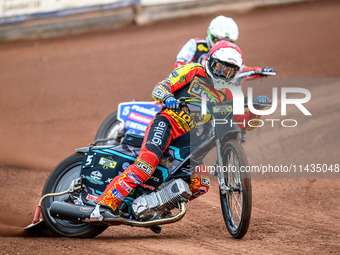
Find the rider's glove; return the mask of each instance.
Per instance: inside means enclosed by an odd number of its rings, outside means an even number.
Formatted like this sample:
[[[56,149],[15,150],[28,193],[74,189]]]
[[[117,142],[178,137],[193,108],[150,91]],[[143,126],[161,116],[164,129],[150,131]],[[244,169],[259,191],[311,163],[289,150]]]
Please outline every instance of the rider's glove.
[[[170,97],[166,99],[165,102],[166,108],[173,110],[175,110],[179,109],[179,104],[177,100],[173,97]]]
[[[264,76],[271,75],[275,75],[276,73],[276,72],[273,68],[267,67],[263,67],[261,71],[262,75]]]
[[[253,102],[255,104],[270,104],[271,102],[268,97],[264,96],[258,96],[258,98],[257,96]],[[258,109],[262,109],[266,106],[253,106]]]

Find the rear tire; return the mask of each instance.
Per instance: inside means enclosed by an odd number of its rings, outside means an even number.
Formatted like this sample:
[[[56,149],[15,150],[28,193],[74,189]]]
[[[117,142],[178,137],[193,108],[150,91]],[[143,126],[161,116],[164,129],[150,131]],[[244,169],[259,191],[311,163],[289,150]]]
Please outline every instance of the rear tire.
[[[71,203],[74,203],[68,194],[60,196],[50,197],[43,200],[42,205],[42,212],[43,218],[46,224],[52,232],[58,235],[68,237],[88,238],[97,236],[105,230],[108,226],[96,226],[88,224],[71,222],[66,220],[56,219],[51,216],[49,212],[49,209],[53,201],[63,201]],[[71,183],[71,181],[79,177],[84,154],[80,153],[75,153],[65,159],[56,166],[47,179],[45,185],[43,189],[42,195],[49,193],[55,193],[64,191],[68,189]]]
[[[226,186],[230,188],[224,195],[220,189],[220,198],[223,216],[227,228],[232,237],[240,239],[247,233],[250,223],[252,204],[252,193],[250,172],[240,171],[241,166],[245,167],[248,166],[246,155],[240,143],[235,140],[229,140],[223,147],[223,163],[224,167],[227,167],[228,171],[222,173]]]

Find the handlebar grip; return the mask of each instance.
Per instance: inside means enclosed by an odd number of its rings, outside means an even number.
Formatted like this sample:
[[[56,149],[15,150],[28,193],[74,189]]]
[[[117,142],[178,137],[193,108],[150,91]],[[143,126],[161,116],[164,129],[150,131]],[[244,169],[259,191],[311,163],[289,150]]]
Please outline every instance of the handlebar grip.
[[[262,75],[271,76],[275,76],[277,74],[275,70],[274,72],[261,72]]]
[[[265,103],[253,103],[253,106],[256,107],[268,107],[272,106],[272,102],[270,100],[270,102],[263,104]]]
[[[189,97],[181,97],[177,99],[177,100],[179,104],[179,109],[181,109],[186,105],[185,100],[192,99]],[[165,103],[163,101],[162,106],[163,110],[165,108],[167,108]]]

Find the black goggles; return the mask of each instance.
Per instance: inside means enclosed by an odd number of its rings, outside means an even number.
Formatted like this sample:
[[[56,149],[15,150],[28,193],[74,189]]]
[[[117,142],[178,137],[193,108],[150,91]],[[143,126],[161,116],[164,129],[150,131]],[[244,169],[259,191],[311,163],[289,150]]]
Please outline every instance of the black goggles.
[[[231,78],[235,77],[235,76],[239,70],[239,67],[236,66],[228,63],[215,62],[212,66],[212,70],[215,75],[219,77],[226,78]]]

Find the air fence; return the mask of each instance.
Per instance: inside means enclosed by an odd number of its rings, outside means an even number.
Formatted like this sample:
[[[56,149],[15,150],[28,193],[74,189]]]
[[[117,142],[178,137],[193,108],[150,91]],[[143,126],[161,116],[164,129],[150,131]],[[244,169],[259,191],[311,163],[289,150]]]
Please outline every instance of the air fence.
[[[159,20],[211,13],[222,11],[228,11],[248,9],[255,7],[303,1],[304,0],[90,0],[0,0],[0,40],[10,40],[27,38],[46,37],[76,33],[88,31],[110,29],[132,23],[140,25]]]

